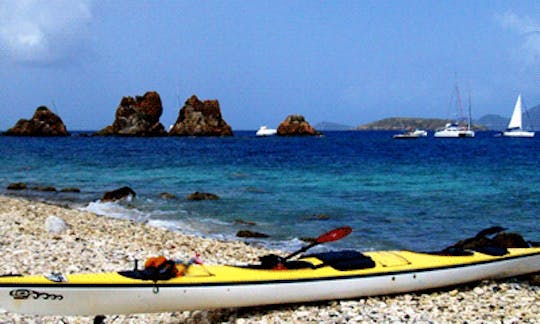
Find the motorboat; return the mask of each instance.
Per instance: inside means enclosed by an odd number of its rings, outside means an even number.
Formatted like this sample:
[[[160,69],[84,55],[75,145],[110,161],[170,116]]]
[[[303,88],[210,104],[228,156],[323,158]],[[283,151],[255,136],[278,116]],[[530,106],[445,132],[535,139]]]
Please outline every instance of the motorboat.
[[[256,131],[256,136],[260,137],[271,136],[276,135],[278,130],[269,128],[266,126],[261,126],[257,132]]]

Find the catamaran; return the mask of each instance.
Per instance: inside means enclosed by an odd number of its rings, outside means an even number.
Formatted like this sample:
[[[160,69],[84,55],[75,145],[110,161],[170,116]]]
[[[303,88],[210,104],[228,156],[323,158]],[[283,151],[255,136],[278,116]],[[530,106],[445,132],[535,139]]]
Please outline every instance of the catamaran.
[[[441,138],[470,138],[475,137],[475,132],[471,128],[472,123],[471,116],[471,101],[469,95],[469,115],[466,126],[459,123],[466,118],[461,117],[458,121],[452,123],[448,123],[442,128],[437,129],[434,134],[434,137]],[[456,84],[455,88],[456,94],[456,102],[460,112],[460,116],[463,116],[463,109],[461,101],[461,98],[458,86]]]
[[[522,128],[522,99],[521,94],[519,94],[515,104],[512,116],[510,121],[506,130],[502,132],[502,136],[509,137],[518,137],[527,138],[534,137],[535,133],[531,131],[527,131]]]

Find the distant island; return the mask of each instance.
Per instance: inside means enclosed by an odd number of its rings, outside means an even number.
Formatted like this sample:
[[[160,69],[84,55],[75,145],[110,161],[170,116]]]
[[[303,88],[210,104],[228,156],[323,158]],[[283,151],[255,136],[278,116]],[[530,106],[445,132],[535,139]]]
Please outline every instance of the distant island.
[[[446,119],[420,118],[406,117],[394,117],[388,118],[362,125],[355,128],[357,130],[396,130],[415,129],[434,130],[444,126],[448,123],[454,122],[452,120]]]
[[[324,121],[319,123],[314,126],[315,129],[322,131],[340,131],[353,130],[356,128],[353,126],[340,124],[338,123],[328,122]]]
[[[403,117],[393,117],[391,118],[387,118],[366,124],[358,126],[352,129],[359,130],[396,130],[415,129],[434,130],[443,126],[447,123],[454,122],[454,120],[446,119]],[[473,129],[478,130],[491,130],[500,131],[506,129],[510,118],[510,116],[506,117],[494,114],[489,114],[473,120]],[[531,129],[535,130],[540,128],[540,104],[527,110],[523,116],[524,125],[527,129]]]

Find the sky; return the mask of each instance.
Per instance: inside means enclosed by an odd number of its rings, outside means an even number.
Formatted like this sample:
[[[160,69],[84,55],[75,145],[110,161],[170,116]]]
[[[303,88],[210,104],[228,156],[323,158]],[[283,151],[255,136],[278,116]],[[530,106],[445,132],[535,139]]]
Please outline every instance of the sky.
[[[455,84],[459,86],[464,102],[470,95],[473,118],[495,113],[509,118],[517,95],[521,93],[528,108],[540,104],[540,1],[369,1],[363,0],[311,1],[219,1],[29,0],[0,0],[0,130],[10,128],[21,118],[30,119],[38,105],[46,105],[61,117],[69,130],[96,130],[112,124],[121,97],[141,95],[152,90],[160,94],[164,110],[160,121],[167,127],[176,121],[180,107],[193,93],[201,99],[218,99],[223,117],[235,130],[253,130],[262,125],[277,127],[289,114],[302,114],[313,125],[324,121],[356,126],[387,117],[455,118],[457,110],[451,103]]]

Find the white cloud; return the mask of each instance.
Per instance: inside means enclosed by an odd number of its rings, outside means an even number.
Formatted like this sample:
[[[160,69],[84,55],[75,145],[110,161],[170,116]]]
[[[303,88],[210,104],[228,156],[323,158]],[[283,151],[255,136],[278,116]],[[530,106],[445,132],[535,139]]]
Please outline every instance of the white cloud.
[[[77,51],[83,46],[89,35],[88,26],[92,19],[91,0],[50,0],[46,1],[34,0],[1,0],[0,5],[0,45],[8,58],[14,62],[36,64],[47,64],[71,59],[75,57]]]
[[[536,63],[540,62],[540,24],[535,20],[527,16],[520,16],[510,12],[504,13],[506,14],[496,16],[496,19],[503,28],[516,33],[519,37],[521,44],[521,48],[518,49],[521,56],[524,59],[529,63]]]

